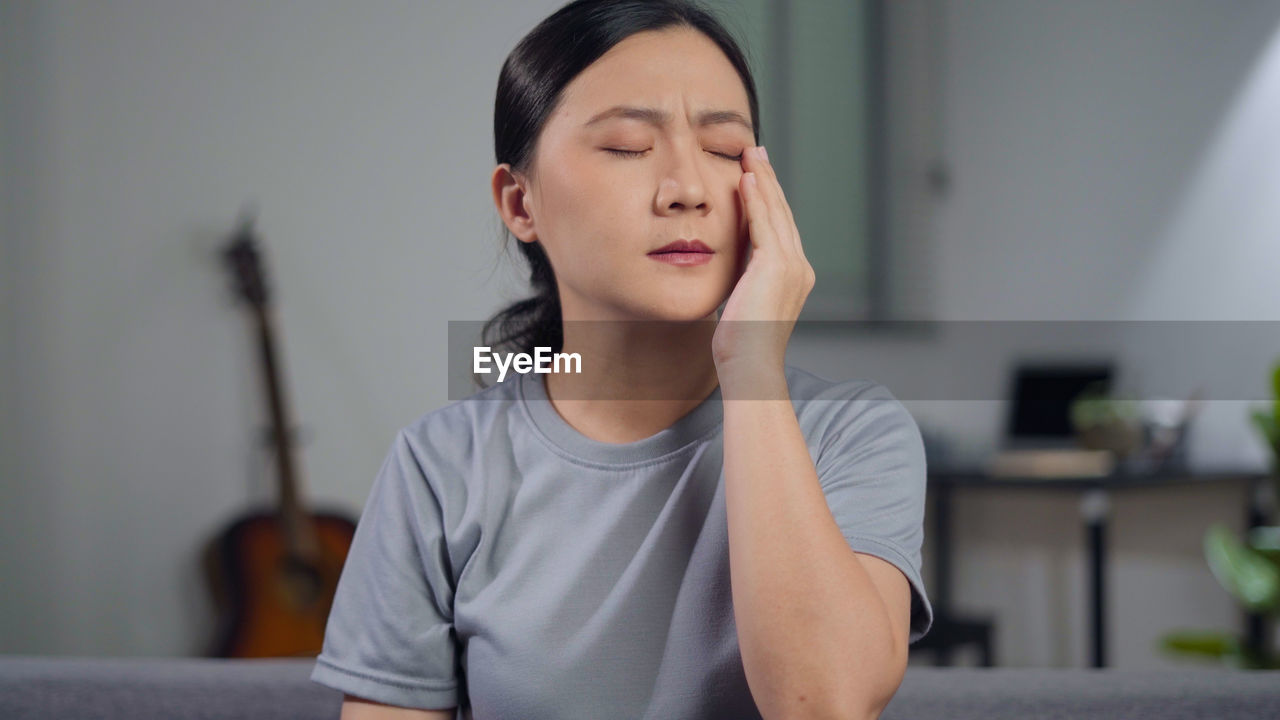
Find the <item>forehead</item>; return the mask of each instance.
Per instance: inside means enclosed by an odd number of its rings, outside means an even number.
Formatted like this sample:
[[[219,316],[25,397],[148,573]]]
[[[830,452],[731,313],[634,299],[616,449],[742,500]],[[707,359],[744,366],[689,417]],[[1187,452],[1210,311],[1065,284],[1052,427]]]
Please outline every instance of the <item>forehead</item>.
[[[686,27],[637,33],[620,42],[585,69],[566,86],[553,121],[578,129],[598,114],[616,106],[644,106],[660,108],[673,113],[676,121],[683,121],[683,116],[710,110],[734,110],[750,121],[749,101],[742,79],[719,46],[700,32]],[[602,127],[618,120],[602,120],[592,125]]]

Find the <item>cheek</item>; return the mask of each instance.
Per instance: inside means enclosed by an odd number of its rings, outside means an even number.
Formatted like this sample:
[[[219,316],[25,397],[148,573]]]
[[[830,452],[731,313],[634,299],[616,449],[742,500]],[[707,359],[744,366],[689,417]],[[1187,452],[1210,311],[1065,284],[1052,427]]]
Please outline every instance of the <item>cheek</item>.
[[[637,196],[637,183],[619,176],[617,172],[607,172],[596,163],[582,162],[575,165],[565,163],[557,177],[556,188],[556,209],[566,217],[565,226],[571,222],[593,224],[604,218],[614,219],[630,210],[630,203],[634,203]]]
[[[617,285],[620,273],[625,278],[635,267],[627,268],[629,249],[643,242],[633,214],[629,213],[602,189],[579,188],[560,197],[548,215],[548,249],[554,268],[566,278],[572,277],[575,285]]]
[[[590,238],[597,234],[602,224],[602,215],[610,210],[602,200],[597,180],[588,173],[577,173],[568,167],[559,167],[554,178],[548,177],[544,187],[540,204],[541,216],[539,222],[563,256],[578,250],[577,245],[591,243]]]

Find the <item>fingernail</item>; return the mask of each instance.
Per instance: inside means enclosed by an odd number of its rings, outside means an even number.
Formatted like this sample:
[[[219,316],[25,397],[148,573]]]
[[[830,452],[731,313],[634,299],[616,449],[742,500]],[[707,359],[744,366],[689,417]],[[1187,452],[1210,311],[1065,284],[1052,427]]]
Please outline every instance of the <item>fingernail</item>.
[[[765,146],[760,146],[759,149],[760,156],[766,161],[768,161],[768,155]]]

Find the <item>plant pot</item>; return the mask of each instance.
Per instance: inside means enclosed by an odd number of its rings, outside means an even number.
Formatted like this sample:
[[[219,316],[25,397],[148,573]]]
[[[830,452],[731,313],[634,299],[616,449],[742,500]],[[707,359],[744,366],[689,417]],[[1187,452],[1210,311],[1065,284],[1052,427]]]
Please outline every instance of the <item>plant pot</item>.
[[[1123,457],[1136,449],[1142,444],[1142,428],[1140,423],[1118,419],[1090,426],[1077,431],[1077,439],[1080,445],[1088,449],[1099,450],[1110,450]]]

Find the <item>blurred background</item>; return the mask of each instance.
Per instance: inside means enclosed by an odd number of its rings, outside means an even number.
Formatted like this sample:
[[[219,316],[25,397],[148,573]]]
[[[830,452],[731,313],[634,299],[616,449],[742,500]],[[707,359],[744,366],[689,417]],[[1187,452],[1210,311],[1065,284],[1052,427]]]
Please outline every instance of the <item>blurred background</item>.
[[[1250,613],[1223,568],[1258,560],[1227,541],[1272,520],[1276,438],[1254,413],[1271,405],[1280,308],[1280,3],[1275,0],[723,0],[709,2],[748,48],[761,92],[762,140],[770,149],[819,280],[791,343],[788,362],[830,379],[872,377],[896,392],[920,423],[930,454],[930,504],[923,567],[939,617],[931,640],[955,639],[954,648],[913,647],[912,664],[1157,668],[1213,660],[1169,653],[1164,640],[1178,630],[1211,630],[1273,644],[1262,596]],[[493,91],[504,56],[559,0],[221,2],[0,0],[0,332],[0,652],[57,655],[203,655],[227,649],[229,589],[253,576],[217,538],[254,507],[329,515],[321,546],[340,549],[344,518],[355,519],[397,430],[448,401],[447,323],[482,320],[525,293],[523,265],[501,252],[502,226],[491,200]],[[1136,419],[1106,399],[1118,387],[1131,399],[1158,400],[1134,379],[1163,373],[1055,344],[1057,322],[1084,323],[1084,331],[1188,321],[1186,334],[1158,357],[1181,362],[1166,406],[1143,404]],[[965,356],[963,387],[937,394],[869,368],[895,367],[907,378],[978,328],[997,328],[978,356]],[[1226,370],[1246,390],[1192,398],[1197,373]],[[303,524],[288,524],[289,548],[315,548]],[[1020,345],[1004,322],[1032,322],[1033,345]],[[302,598],[312,572],[280,584]],[[222,567],[223,600],[211,589],[212,566]],[[1244,328],[1218,342],[1207,327]]]

